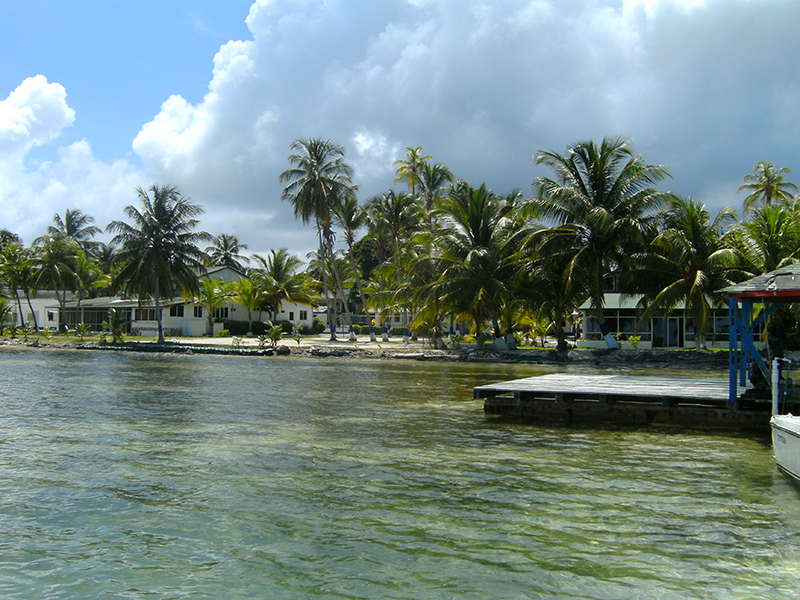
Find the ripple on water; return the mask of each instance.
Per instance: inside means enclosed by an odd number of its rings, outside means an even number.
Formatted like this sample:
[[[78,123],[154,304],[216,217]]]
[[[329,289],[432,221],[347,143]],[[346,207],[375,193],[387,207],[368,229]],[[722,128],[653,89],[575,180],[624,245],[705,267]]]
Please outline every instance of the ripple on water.
[[[470,400],[472,387],[495,380],[526,376],[537,370],[522,366],[313,360],[271,361],[244,358],[0,352],[0,470],[0,597],[7,598],[308,598],[768,598],[790,597],[797,591],[796,566],[800,557],[800,495],[777,475],[765,441],[735,435],[652,429],[554,427],[484,418],[480,404]]]

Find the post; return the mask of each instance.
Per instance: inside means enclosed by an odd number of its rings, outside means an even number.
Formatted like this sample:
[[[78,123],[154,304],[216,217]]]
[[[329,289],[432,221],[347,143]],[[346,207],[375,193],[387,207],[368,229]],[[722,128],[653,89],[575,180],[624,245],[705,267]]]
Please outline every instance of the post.
[[[775,415],[779,414],[780,384],[779,386],[780,376],[780,358],[774,358],[772,365],[772,414]]]

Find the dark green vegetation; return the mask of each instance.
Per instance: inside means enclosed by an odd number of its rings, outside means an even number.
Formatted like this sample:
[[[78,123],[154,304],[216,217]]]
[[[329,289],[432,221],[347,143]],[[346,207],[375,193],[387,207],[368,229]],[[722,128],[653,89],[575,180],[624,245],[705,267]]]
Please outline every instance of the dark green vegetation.
[[[800,247],[800,210],[795,185],[785,180],[788,170],[760,161],[744,179],[743,218],[729,207],[712,216],[702,202],[658,189],[670,176],[667,166],[648,163],[622,138],[580,142],[567,147],[565,152],[538,151],[532,161],[547,168],[550,174],[533,180],[530,195],[517,191],[503,195],[459,178],[416,146],[396,162],[396,182],[404,186],[359,201],[352,167],[346,162],[343,147],[327,139],[295,140],[280,180],[284,187],[281,198],[291,204],[298,219],[315,227],[320,245],[305,265],[285,249],[272,250],[267,257],[242,255],[247,246],[233,233],[213,237],[196,229],[202,209],[168,186],[137,190],[140,206],[125,208],[126,221],[113,221],[106,230],[116,234],[108,245],[92,241],[100,230],[78,209],[69,210],[28,248],[12,231],[0,230],[1,316],[14,304],[23,315],[22,305],[41,289],[53,290],[63,309],[68,293],[78,300],[120,291],[158,306],[162,299],[190,295],[203,304],[211,333],[213,312],[232,298],[248,310],[248,331],[255,332],[262,314],[276,320],[282,301],[326,304],[330,326],[349,326],[374,335],[372,316],[381,324],[398,312],[411,316],[411,331],[438,340],[446,323],[465,323],[481,342],[502,336],[511,347],[521,332],[535,338],[555,330],[560,351],[567,347],[561,326],[589,299],[601,327],[606,294],[611,288],[640,298],[641,315],[686,308],[701,349],[713,307],[723,300],[715,292],[728,285],[795,261]],[[208,266],[229,266],[248,276],[229,286],[215,281],[197,282]],[[795,320],[784,310],[781,319]]]

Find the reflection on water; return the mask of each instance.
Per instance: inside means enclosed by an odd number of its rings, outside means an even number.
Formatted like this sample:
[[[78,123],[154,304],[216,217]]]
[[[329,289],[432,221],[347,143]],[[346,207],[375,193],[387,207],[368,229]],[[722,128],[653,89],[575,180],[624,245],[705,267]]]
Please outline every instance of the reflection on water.
[[[473,386],[549,371],[546,367],[400,362],[10,351],[0,351],[0,598],[455,598],[787,598],[798,593],[800,494],[774,469],[767,438],[666,428],[566,427],[487,418],[471,395]]]

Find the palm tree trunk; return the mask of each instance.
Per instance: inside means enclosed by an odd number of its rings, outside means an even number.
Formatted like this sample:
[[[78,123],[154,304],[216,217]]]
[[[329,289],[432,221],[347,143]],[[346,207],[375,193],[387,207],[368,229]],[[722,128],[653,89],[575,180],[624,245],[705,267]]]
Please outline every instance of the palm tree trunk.
[[[23,327],[25,325],[25,321],[20,297],[15,286],[12,290],[17,300],[19,313],[20,317],[20,323]]]
[[[154,290],[154,295],[156,316],[157,320],[158,332],[158,343],[163,344],[165,340],[163,334],[162,320],[160,308],[159,285],[159,279],[157,273],[155,277]]]
[[[328,239],[328,247],[331,263],[339,292],[341,296],[346,317],[349,324],[349,338],[351,342],[356,340],[353,328],[353,319],[346,299],[340,274],[333,251],[333,242],[329,231],[326,236]]]
[[[594,298],[596,317],[603,337],[609,349],[619,349],[619,345],[607,325],[604,316],[603,308],[604,298],[603,290],[604,286],[602,265],[602,261],[597,261],[596,265]]]
[[[330,341],[334,341],[337,339],[335,331],[335,324],[336,310],[331,305],[327,280],[325,245],[323,241],[323,234],[321,224],[317,218],[317,226],[320,244],[319,255],[325,302],[326,303],[328,324],[330,332]]]
[[[38,332],[38,325],[35,311],[33,308],[29,291],[26,287],[24,290],[27,302],[33,316],[34,327]]]
[[[361,298],[364,311],[369,320],[369,314],[367,307],[366,299],[354,256],[352,244],[348,239],[349,254],[353,271]],[[370,319],[369,325],[370,329],[370,341],[373,342],[377,341],[373,326]]]

